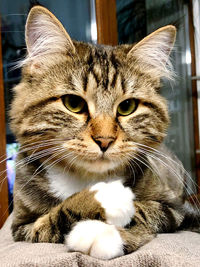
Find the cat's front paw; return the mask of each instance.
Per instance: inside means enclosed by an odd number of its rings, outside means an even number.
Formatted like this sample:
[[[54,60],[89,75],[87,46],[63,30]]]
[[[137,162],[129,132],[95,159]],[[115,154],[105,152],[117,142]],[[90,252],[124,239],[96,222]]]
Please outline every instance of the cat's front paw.
[[[124,255],[123,247],[124,247],[123,241],[118,231],[114,225],[110,225],[100,221],[94,220],[88,220],[82,221],[77,223],[69,234],[65,238],[65,243],[67,246],[68,251],[72,252],[77,251],[92,256],[96,258],[105,260],[114,258],[120,256]]]
[[[44,242],[51,243],[58,243],[63,241],[64,235],[61,236],[61,235],[60,231],[56,230],[58,231],[55,230],[55,226],[51,221],[49,218],[49,214],[47,214],[37,219],[33,226],[31,230],[30,237],[30,241],[36,243]]]
[[[122,182],[119,180],[111,182],[108,183],[102,182],[96,184],[90,188],[90,191],[96,191],[96,192],[94,196],[95,198],[101,205],[104,208],[106,217],[106,222],[120,227],[124,227],[125,225],[129,224],[135,212],[134,205],[133,201],[135,197],[133,193],[130,188],[124,186]]]
[[[33,226],[31,231],[30,238],[32,242],[49,242],[50,237],[49,236],[49,224],[48,215],[45,215],[37,219]]]

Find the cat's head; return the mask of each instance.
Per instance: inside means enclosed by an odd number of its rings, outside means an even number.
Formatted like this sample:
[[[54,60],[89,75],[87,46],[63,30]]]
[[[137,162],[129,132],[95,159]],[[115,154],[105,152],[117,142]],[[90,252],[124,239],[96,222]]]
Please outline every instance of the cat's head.
[[[160,81],[162,77],[171,78],[172,73],[168,58],[174,43],[176,31],[173,26],[166,26],[149,35],[136,45],[123,45],[115,47],[105,46],[96,46],[84,43],[72,41],[60,22],[46,9],[42,7],[35,7],[30,10],[26,25],[27,58],[23,61],[22,79],[19,85],[14,88],[15,95],[11,111],[11,127],[21,145],[32,145],[35,150],[39,149],[46,155],[50,155],[55,160],[63,159],[63,162],[94,172],[105,172],[126,165],[138,153],[138,149],[147,146],[156,147],[163,141],[169,121],[166,101],[159,95]]]

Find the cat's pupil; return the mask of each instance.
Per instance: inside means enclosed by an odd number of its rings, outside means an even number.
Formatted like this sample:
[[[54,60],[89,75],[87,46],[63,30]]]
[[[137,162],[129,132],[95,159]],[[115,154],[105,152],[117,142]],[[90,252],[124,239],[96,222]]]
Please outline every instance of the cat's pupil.
[[[130,106],[131,102],[130,100],[126,100],[124,101],[120,104],[120,108],[124,111],[128,110]]]
[[[74,96],[70,96],[68,100],[71,107],[74,108],[75,108],[80,105],[81,99],[80,97]]]

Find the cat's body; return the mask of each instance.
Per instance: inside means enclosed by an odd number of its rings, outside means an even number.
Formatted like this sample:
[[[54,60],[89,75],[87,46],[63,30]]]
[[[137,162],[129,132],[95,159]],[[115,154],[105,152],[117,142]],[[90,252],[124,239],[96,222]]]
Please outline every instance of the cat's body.
[[[29,15],[26,28],[26,37],[28,56],[24,64],[22,81],[15,89],[16,95],[11,109],[12,128],[22,146],[19,154],[14,197],[14,216],[12,228],[14,239],[36,242],[65,242],[69,251],[79,251],[103,259],[110,259],[133,251],[153,238],[156,233],[174,231],[182,224],[186,211],[184,207],[184,175],[182,166],[162,144],[169,121],[166,102],[159,94],[160,77],[170,77],[171,71],[165,66],[175,38],[175,29],[172,25],[161,29],[134,46],[124,45],[115,47],[91,45],[72,41],[62,26],[50,12],[41,7],[34,7]]]

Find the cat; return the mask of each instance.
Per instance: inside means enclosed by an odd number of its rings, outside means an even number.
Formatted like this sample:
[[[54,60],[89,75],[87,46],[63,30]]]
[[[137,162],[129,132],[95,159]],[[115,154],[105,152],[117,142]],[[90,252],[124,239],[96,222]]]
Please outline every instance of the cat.
[[[170,25],[157,30],[135,45],[120,45],[115,47],[89,44],[72,40],[62,25],[50,11],[40,6],[36,6],[31,9],[26,22],[26,34],[27,56],[22,63],[22,80],[14,89],[14,98],[10,113],[12,131],[20,144],[20,150],[18,156],[16,178],[14,189],[14,206],[12,232],[15,241],[66,243],[66,251],[78,251],[100,259],[111,259],[134,251],[154,238],[157,233],[172,232],[181,229],[192,213],[188,213],[189,203],[185,200],[184,185],[185,173],[181,164],[174,155],[165,148],[163,142],[169,122],[167,102],[159,93],[161,85],[161,78],[173,79],[173,71],[169,60],[169,56],[174,44],[176,33],[175,27]]]

